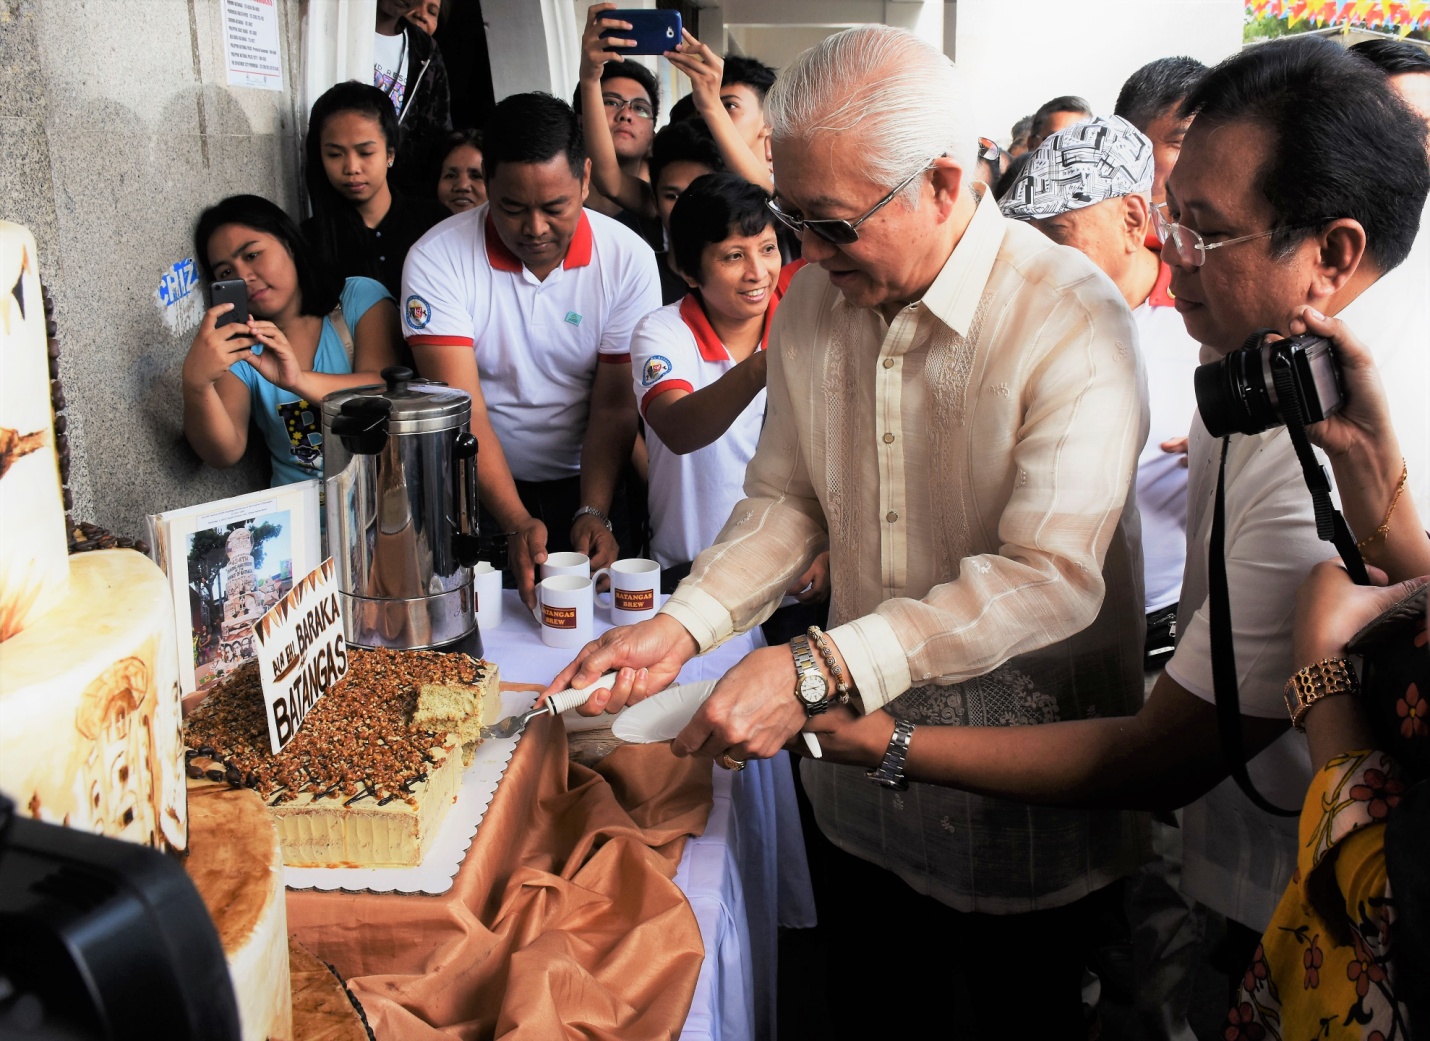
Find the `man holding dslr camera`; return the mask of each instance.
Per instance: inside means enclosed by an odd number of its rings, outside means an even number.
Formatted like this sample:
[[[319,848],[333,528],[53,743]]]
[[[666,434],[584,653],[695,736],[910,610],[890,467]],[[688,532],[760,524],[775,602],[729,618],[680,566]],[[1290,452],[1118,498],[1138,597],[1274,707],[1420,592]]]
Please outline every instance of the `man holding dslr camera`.
[[[1416,343],[1380,342],[1389,317],[1427,287],[1398,284],[1394,271],[1410,250],[1430,183],[1423,129],[1376,69],[1328,41],[1301,37],[1252,48],[1212,70],[1184,105],[1196,114],[1171,177],[1162,229],[1177,307],[1208,363],[1237,350],[1256,329],[1330,334],[1322,315],[1337,316],[1374,351],[1395,412],[1423,408],[1430,366],[1424,335]],[[1265,927],[1296,864],[1295,824],[1258,810],[1227,778],[1214,705],[1207,582],[1210,533],[1221,448],[1197,418],[1190,445],[1189,550],[1181,602],[1181,642],[1143,709],[1135,717],[1085,720],[1030,727],[921,727],[909,738],[905,766],[909,777],[996,796],[1063,805],[1188,806],[1184,888],[1191,896],[1258,932]],[[1275,425],[1260,434],[1231,436],[1226,459],[1224,540],[1244,748],[1253,782],[1274,804],[1298,808],[1311,775],[1304,739],[1288,732],[1282,685],[1291,673],[1295,591],[1312,566],[1334,552],[1317,534],[1311,498],[1285,426]],[[859,718],[840,708],[813,719],[827,758],[877,766],[896,723],[882,712]],[[1430,464],[1426,445],[1407,443],[1408,496],[1424,503]],[[1373,521],[1353,531],[1371,564],[1376,560],[1377,532]],[[1384,475],[1385,506],[1392,505],[1400,473]]]

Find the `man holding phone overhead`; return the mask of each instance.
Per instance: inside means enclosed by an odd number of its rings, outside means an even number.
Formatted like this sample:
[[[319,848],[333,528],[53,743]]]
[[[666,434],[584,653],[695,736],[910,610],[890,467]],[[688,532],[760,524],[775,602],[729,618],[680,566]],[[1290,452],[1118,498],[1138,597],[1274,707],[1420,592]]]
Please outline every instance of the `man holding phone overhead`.
[[[658,215],[653,186],[640,171],[648,155],[659,104],[655,80],[640,63],[625,61],[627,56],[661,54],[690,78],[696,110],[704,119],[729,170],[767,189],[771,183],[766,147],[768,132],[760,103],[763,94],[745,83],[723,85],[724,61],[682,27],[678,12],[662,10],[619,10],[612,2],[591,6],[582,40],[577,104],[592,162],[592,183],[599,194],[638,217],[650,220]],[[753,71],[766,69],[757,62],[747,62]]]
[[[484,130],[483,160],[490,202],[445,220],[421,239],[407,255],[402,294],[403,329],[422,375],[468,391],[473,398],[472,431],[479,440],[478,479],[482,501],[500,533],[507,533],[512,570],[527,606],[534,604],[533,571],[550,549],[583,551],[597,569],[621,555],[609,516],[621,469],[632,449],[636,416],[630,369],[630,337],[636,321],[661,305],[654,255],[639,237],[609,218],[583,209],[591,175],[575,113],[565,102],[542,93],[509,96],[495,107]]]

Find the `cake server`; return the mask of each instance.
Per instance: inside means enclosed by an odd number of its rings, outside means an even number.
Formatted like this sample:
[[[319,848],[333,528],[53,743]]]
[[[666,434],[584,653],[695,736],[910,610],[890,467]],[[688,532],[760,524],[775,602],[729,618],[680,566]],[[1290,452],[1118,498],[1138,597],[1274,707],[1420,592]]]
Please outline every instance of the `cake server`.
[[[559,715],[567,711],[584,705],[597,690],[613,687],[618,673],[612,672],[601,677],[584,689],[569,688],[553,695],[543,704],[523,714],[512,715],[480,730],[481,739],[508,739],[522,733],[530,721],[542,715]]]

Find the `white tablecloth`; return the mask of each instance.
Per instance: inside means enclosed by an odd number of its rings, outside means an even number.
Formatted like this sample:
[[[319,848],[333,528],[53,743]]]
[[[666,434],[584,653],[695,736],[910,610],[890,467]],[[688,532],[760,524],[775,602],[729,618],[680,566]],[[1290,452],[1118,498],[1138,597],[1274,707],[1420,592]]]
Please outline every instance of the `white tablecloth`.
[[[713,805],[705,834],[689,842],[674,879],[694,909],[706,951],[690,1011],[680,1038],[686,1041],[730,1041],[776,1037],[777,927],[811,927],[814,923],[814,904],[787,753],[772,760],[752,762],[739,774],[713,767]],[[576,650],[550,648],[541,642],[538,625],[513,590],[503,593],[503,623],[496,631],[483,631],[484,656],[500,665],[504,679],[515,682],[546,683],[572,659]],[[678,677],[679,684],[717,678],[748,652],[764,644],[758,628],[688,663]],[[595,636],[610,628],[608,609],[596,606]],[[570,714],[569,726],[581,727],[585,718]]]

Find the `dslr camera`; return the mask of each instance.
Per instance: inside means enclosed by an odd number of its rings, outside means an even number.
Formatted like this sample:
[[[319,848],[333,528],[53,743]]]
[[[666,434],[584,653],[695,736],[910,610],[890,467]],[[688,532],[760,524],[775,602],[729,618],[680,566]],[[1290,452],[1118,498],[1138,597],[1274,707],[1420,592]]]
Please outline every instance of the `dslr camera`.
[[[1193,377],[1199,412],[1210,435],[1219,438],[1233,432],[1255,434],[1285,423],[1288,414],[1298,415],[1303,425],[1318,423],[1341,408],[1345,399],[1339,368],[1330,341],[1307,333],[1262,345],[1266,330],[1251,335],[1243,347],[1214,362],[1198,366]]]

